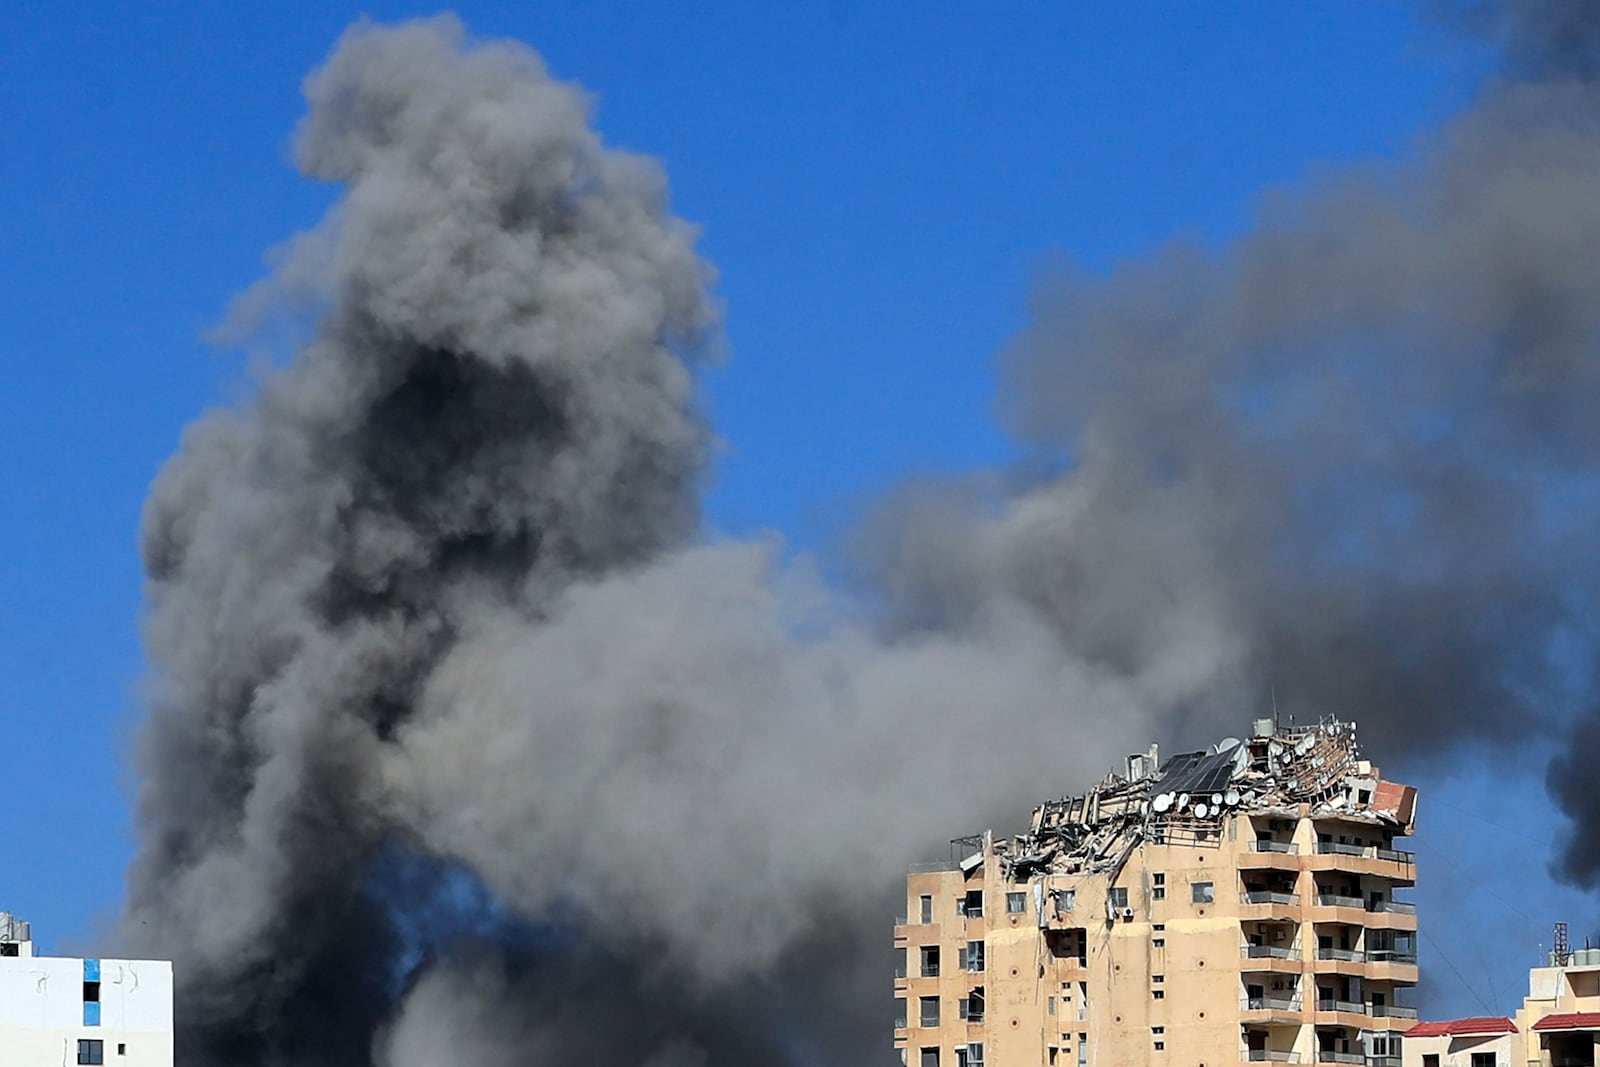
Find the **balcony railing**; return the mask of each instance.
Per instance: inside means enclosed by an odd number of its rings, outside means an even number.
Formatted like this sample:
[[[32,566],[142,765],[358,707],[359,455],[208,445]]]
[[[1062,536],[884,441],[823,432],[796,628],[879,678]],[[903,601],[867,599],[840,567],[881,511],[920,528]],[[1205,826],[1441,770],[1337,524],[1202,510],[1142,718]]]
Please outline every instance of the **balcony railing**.
[[[1389,949],[1370,950],[1367,954],[1368,962],[1379,963],[1395,963],[1409,965],[1416,965],[1417,957],[1414,952]]]
[[[1359,909],[1364,909],[1364,901],[1360,898],[1328,893],[1319,893],[1316,898],[1317,905],[1327,907],[1339,907]]]
[[[1372,903],[1370,909],[1373,912],[1416,915],[1416,904],[1412,902],[1406,902],[1391,900],[1380,900]]]
[[[1402,1059],[1400,1056],[1392,1055],[1374,1055],[1367,1058],[1366,1062],[1369,1067],[1401,1067]]]
[[[1253,1011],[1273,1011],[1300,1012],[1302,1008],[1301,998],[1246,997],[1241,999],[1241,1006],[1244,1010]]]
[[[1365,1005],[1360,1002],[1353,1002],[1335,999],[1318,999],[1317,1004],[1317,1011],[1327,1011],[1346,1012],[1360,1014],[1365,1014]]]
[[[1414,863],[1415,855],[1411,852],[1391,849],[1375,848],[1376,857],[1383,860],[1408,864]]]
[[[908,915],[903,914],[896,917],[894,925],[898,927],[908,925]]]
[[[1290,854],[1296,854],[1300,851],[1298,843],[1257,839],[1251,843],[1251,851]]]
[[[1375,1017],[1384,1017],[1410,1019],[1418,1018],[1418,1009],[1414,1007],[1390,1004],[1375,1004],[1370,1006],[1370,1014]]]
[[[1266,958],[1273,959],[1299,960],[1301,956],[1299,949],[1262,945],[1249,945],[1241,947],[1241,958],[1260,959]]]
[[[1289,892],[1267,891],[1247,891],[1241,894],[1241,901],[1245,904],[1274,904],[1296,906],[1299,902],[1299,895]]]
[[[1364,846],[1338,842],[1318,841],[1314,850],[1319,854],[1334,854],[1376,859],[1405,864],[1413,864],[1415,859],[1414,853],[1374,846]]]
[[[1316,845],[1316,854],[1335,854],[1355,856],[1359,857],[1366,855],[1367,850],[1363,846],[1337,842],[1330,842],[1318,841]],[[1319,1059],[1323,1054],[1319,1052]]]
[[[958,864],[948,861],[933,861],[910,864],[908,869],[909,873],[915,874],[920,873],[929,873],[958,870]]]
[[[1292,1050],[1274,1049],[1249,1049],[1245,1055],[1248,1062],[1269,1062],[1300,1063],[1300,1053]]]
[[[1317,960],[1332,960],[1350,962],[1365,962],[1368,957],[1363,951],[1326,947],[1319,947],[1317,951]]]
[[[1329,1050],[1319,1050],[1316,1054],[1317,1062],[1324,1063],[1353,1064],[1365,1064],[1366,1060],[1364,1056],[1358,1053],[1344,1052]]]
[[[895,966],[894,973],[894,977],[897,979],[905,979],[907,976],[907,968],[903,965]]]

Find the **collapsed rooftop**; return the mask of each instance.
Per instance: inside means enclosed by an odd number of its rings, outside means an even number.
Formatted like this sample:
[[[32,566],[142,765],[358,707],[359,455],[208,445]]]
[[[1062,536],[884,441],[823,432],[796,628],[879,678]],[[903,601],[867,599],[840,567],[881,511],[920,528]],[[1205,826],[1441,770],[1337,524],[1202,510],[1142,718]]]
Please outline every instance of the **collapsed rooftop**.
[[[1282,725],[1271,719],[1257,719],[1249,739],[1226,738],[1202,751],[1180,753],[1161,763],[1157,746],[1127,757],[1125,774],[1111,773],[1085,794],[1042,803],[1034,810],[1028,832],[992,844],[1006,878],[1024,882],[1036,874],[1117,873],[1140,843],[1205,843],[1218,841],[1225,821],[1235,814],[1328,817],[1375,824],[1385,829],[1384,838],[1412,833],[1417,793],[1413,787],[1382,781],[1378,768],[1360,755],[1355,723],[1329,718],[1310,726]],[[981,838],[957,838],[952,845],[982,847]]]

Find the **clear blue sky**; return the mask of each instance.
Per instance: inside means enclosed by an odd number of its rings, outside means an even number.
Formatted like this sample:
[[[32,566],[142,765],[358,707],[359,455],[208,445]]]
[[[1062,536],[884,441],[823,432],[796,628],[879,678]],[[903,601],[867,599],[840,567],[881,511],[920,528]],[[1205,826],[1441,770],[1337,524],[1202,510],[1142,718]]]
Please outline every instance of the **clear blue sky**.
[[[1219,241],[1240,229],[1262,192],[1327,167],[1404,154],[1412,138],[1460,107],[1488,59],[1414,21],[1408,7],[1347,2],[1123,3],[1014,2],[560,3],[532,1],[457,5],[473,33],[521,38],[599,97],[599,122],[609,141],[665,158],[680,213],[702,224],[728,306],[729,364],[708,383],[726,450],[707,504],[712,524],[735,533],[777,528],[798,546],[819,547],[862,498],[910,473],[988,465],[1010,454],[990,417],[993,353],[1022,322],[1030,275],[1063,254],[1098,268],[1180,231]],[[316,219],[331,195],[293,173],[286,143],[301,110],[299,83],[357,14],[394,19],[436,10],[411,4],[110,2],[84,5],[12,0],[0,32],[0,502],[0,798],[4,811],[0,906],[32,919],[46,945],[70,946],[116,905],[129,852],[127,757],[141,674],[136,527],[146,486],[190,417],[240,390],[241,362],[201,340],[232,294],[261,274],[263,251]],[[1554,918],[1590,929],[1594,901],[1551,885],[1544,868],[1554,834],[1537,766],[1404,767],[1389,772],[1422,785],[1426,1007],[1436,1016],[1509,1011]]]

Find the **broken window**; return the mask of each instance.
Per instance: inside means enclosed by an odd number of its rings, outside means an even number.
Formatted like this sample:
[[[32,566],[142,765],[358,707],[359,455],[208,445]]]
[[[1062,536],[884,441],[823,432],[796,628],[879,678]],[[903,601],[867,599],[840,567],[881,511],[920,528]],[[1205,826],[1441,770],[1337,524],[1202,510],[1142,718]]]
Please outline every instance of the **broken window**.
[[[77,1043],[77,1063],[81,1065],[102,1065],[104,1061],[103,1040],[97,1039],[79,1039]]]
[[[1112,887],[1109,891],[1109,902],[1111,907],[1118,910],[1126,908],[1128,900],[1128,891],[1126,887]]]
[[[966,893],[964,898],[958,899],[957,904],[958,915],[969,918],[983,917],[983,890],[971,890]]]
[[[920,972],[922,977],[935,977],[939,976],[940,950],[939,945],[923,945],[920,950]]]
[[[965,970],[970,973],[982,973],[985,969],[985,943],[981,940],[967,942],[964,952],[964,960]]]
[[[7,942],[5,943],[0,943],[0,957],[19,957],[19,945],[14,942]]]
[[[1026,904],[1027,894],[1023,892],[1008,892],[1006,896],[1006,909],[1008,914],[1025,914],[1027,909]]]
[[[977,1023],[983,1021],[985,1013],[985,993],[983,987],[976,987],[971,990],[967,999],[968,1007],[967,1018],[969,1022]]]
[[[920,898],[920,921],[922,925],[930,925],[933,921],[933,897],[930,895],[922,895]]]
[[[940,1023],[940,1002],[937,996],[926,996],[919,998],[920,1011],[919,1018],[920,1025],[924,1027],[937,1027]]]
[[[1194,882],[1192,886],[1192,903],[1212,903],[1214,899],[1214,893],[1213,882]]]

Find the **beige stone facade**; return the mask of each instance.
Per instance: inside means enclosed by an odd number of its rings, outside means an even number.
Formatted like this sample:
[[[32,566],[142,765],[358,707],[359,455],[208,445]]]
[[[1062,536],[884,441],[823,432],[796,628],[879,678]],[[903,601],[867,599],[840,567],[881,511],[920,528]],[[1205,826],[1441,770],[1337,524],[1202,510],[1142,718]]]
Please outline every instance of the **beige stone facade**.
[[[1393,840],[1411,831],[1414,792],[1378,780],[1377,770],[1356,755],[1352,728],[1318,757],[1298,733],[1259,723],[1253,738],[1178,757],[1159,769],[1156,755],[1130,758],[1128,776],[1113,775],[1087,796],[1040,806],[1029,834],[1005,842],[988,834],[955,842],[954,862],[911,871],[906,883],[907,915],[893,933],[904,960],[894,987],[900,1013],[893,1041],[911,1067],[1115,1067],[1155,1064],[1207,1067],[1256,1061],[1352,1063],[1399,1067],[1398,1035],[1416,1020],[1405,993],[1417,980],[1414,907],[1396,898],[1415,883],[1414,859]],[[1341,774],[1307,780],[1280,753],[1287,744],[1307,768],[1336,762]],[[1163,789],[1186,782],[1204,787],[1193,794]],[[1185,765],[1210,778],[1184,778]]]
[[[1595,1067],[1600,1046],[1600,949],[1584,949],[1570,953],[1552,954],[1550,965],[1529,970],[1529,994],[1515,1018],[1520,1037],[1520,1061],[1530,1067]],[[1514,1061],[1509,1067],[1520,1067]]]

